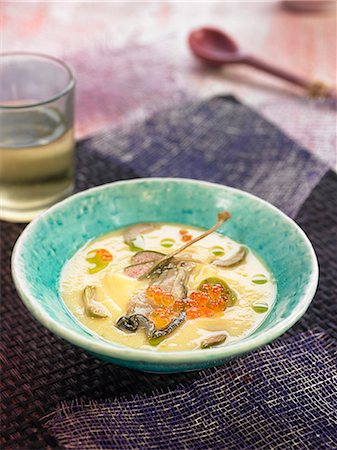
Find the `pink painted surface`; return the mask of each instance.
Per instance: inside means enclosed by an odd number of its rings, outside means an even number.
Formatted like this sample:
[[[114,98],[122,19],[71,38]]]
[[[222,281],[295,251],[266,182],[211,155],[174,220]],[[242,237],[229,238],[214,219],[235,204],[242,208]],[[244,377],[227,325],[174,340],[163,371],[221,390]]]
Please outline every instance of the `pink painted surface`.
[[[186,44],[187,32],[203,25],[213,25],[224,29],[235,37],[241,46],[272,63],[306,76],[336,85],[336,11],[332,9],[319,13],[291,12],[281,8],[277,0],[266,2],[222,2],[188,3],[161,2],[153,3],[98,3],[63,2],[31,3],[4,2],[0,4],[0,23],[2,30],[2,51],[22,50],[48,53],[62,58],[74,67],[78,79],[76,132],[78,137],[84,137],[106,127],[116,126],[142,117],[188,98],[231,93],[263,114],[312,151],[333,165],[336,158],[336,112],[310,101],[304,100],[297,89],[283,82],[249,68],[236,66],[217,71],[204,68],[192,56]]]

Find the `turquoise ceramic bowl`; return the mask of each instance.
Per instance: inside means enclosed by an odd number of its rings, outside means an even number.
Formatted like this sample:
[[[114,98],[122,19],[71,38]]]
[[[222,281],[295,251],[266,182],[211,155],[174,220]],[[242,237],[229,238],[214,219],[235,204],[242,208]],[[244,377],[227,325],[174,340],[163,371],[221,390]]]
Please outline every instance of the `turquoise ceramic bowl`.
[[[253,350],[275,339],[287,330],[304,314],[314,295],[318,280],[318,264],[312,245],[302,230],[290,219],[276,208],[264,201],[243,191],[219,185],[194,180],[158,178],[116,182],[91,189],[75,195],[57,204],[27,226],[15,245],[12,260],[12,272],[17,289],[24,303],[38,321],[54,333],[100,358],[119,365],[150,372],[174,372],[196,370],[222,364],[232,358]],[[267,263],[276,280],[278,290],[276,302],[265,321],[254,333],[240,341],[223,347],[201,350],[167,353],[133,349],[104,341],[80,326],[63,304],[58,291],[59,278],[63,266],[72,255],[89,240],[108,232],[134,223],[148,221],[175,222],[207,228],[213,225],[217,212],[224,209],[231,212],[233,218],[221,227],[221,232],[249,247]]]

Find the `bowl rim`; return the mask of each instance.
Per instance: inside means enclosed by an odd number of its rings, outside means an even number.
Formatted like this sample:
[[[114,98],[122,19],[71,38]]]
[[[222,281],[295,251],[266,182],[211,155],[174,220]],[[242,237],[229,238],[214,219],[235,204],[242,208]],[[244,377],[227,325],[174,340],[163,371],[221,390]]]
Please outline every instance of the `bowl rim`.
[[[299,320],[308,308],[315,294],[318,284],[319,270],[317,258],[313,247],[308,237],[297,223],[276,207],[261,198],[242,190],[228,186],[196,179],[165,177],[151,177],[117,181],[90,188],[75,194],[54,205],[32,221],[23,231],[17,240],[12,253],[12,274],[15,286],[24,304],[36,319],[49,330],[73,344],[93,353],[118,360],[151,363],[158,363],[164,365],[170,365],[174,363],[186,364],[212,362],[214,366],[219,361],[254,350],[272,341],[281,335]],[[117,185],[149,183],[172,182],[186,184],[197,184],[207,187],[211,187],[241,194],[261,204],[275,213],[297,230],[308,250],[311,258],[311,273],[310,280],[300,300],[289,316],[283,319],[268,330],[260,333],[254,337],[248,336],[243,339],[223,347],[216,347],[205,350],[201,349],[167,352],[158,352],[151,350],[133,348],[99,339],[99,337],[94,341],[76,331],[72,330],[50,317],[48,313],[30,291],[29,283],[23,273],[19,269],[18,259],[22,248],[29,239],[30,235],[44,218],[52,215],[55,211],[60,210],[68,203],[76,202],[79,198],[84,197],[93,192],[105,190]]]

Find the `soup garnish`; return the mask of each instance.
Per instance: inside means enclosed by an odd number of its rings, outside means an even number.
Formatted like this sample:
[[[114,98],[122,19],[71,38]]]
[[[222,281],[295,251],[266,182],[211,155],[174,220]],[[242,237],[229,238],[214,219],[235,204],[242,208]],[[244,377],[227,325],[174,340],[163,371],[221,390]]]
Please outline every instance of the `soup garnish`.
[[[259,313],[263,313],[267,312],[269,308],[267,304],[263,303],[254,303],[252,307],[255,312]]]
[[[167,255],[164,256],[153,264],[152,268],[149,269],[140,277],[143,278],[147,277],[159,267],[164,265],[166,261],[168,261],[178,254],[187,248],[192,245],[214,232],[227,220],[231,217],[229,212],[225,211],[218,213],[218,219],[216,224],[208,230],[193,239],[188,239],[188,242],[183,246]],[[182,236],[191,236],[186,234],[185,234]]]
[[[213,264],[222,267],[231,267],[236,265],[242,262],[245,258],[247,256],[248,250],[245,246],[240,246],[238,250],[232,255],[229,257],[225,258],[217,259],[213,261]]]
[[[80,321],[106,339],[136,347],[157,349],[170,351],[197,348],[205,349],[225,344],[250,332],[261,322],[261,318],[269,310],[276,293],[271,274],[248,248],[214,232],[231,217],[227,210],[218,214],[217,223],[204,233],[187,226],[183,228],[176,225],[151,223],[137,224],[97,239],[75,254],[66,266],[61,279],[61,294],[68,307]]]
[[[258,274],[253,277],[252,282],[256,284],[264,284],[268,282],[267,277],[263,274]]]
[[[109,252],[105,249],[96,249],[98,250],[93,250],[88,253],[86,260],[88,263],[92,264],[92,266],[88,268],[88,273],[93,274],[102,270],[108,266],[109,262],[113,260],[111,253]]]
[[[83,301],[86,314],[90,317],[97,318],[105,318],[110,316],[108,309],[101,303],[96,301],[96,288],[92,286],[86,286],[83,292]]]
[[[215,335],[201,341],[200,348],[204,349],[212,347],[223,343],[227,339],[227,335],[225,334],[217,334],[219,335]]]

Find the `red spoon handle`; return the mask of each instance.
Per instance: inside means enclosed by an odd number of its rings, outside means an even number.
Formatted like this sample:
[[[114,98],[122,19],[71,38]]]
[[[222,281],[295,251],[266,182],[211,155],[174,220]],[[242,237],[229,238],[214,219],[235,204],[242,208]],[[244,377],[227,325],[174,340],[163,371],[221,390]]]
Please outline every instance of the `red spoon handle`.
[[[307,90],[308,94],[313,97],[326,97],[331,98],[335,100],[337,99],[336,90],[328,86],[324,83],[320,81],[312,81],[287,71],[274,66],[259,59],[253,56],[249,55],[244,58],[243,62],[246,64],[278,77],[294,84],[303,88]]]
[[[259,59],[250,55],[245,58],[244,62],[249,65],[257,69],[259,69],[273,75],[297,85],[302,87],[306,89],[310,89],[312,82],[304,78],[291,73],[287,71],[274,66]]]

